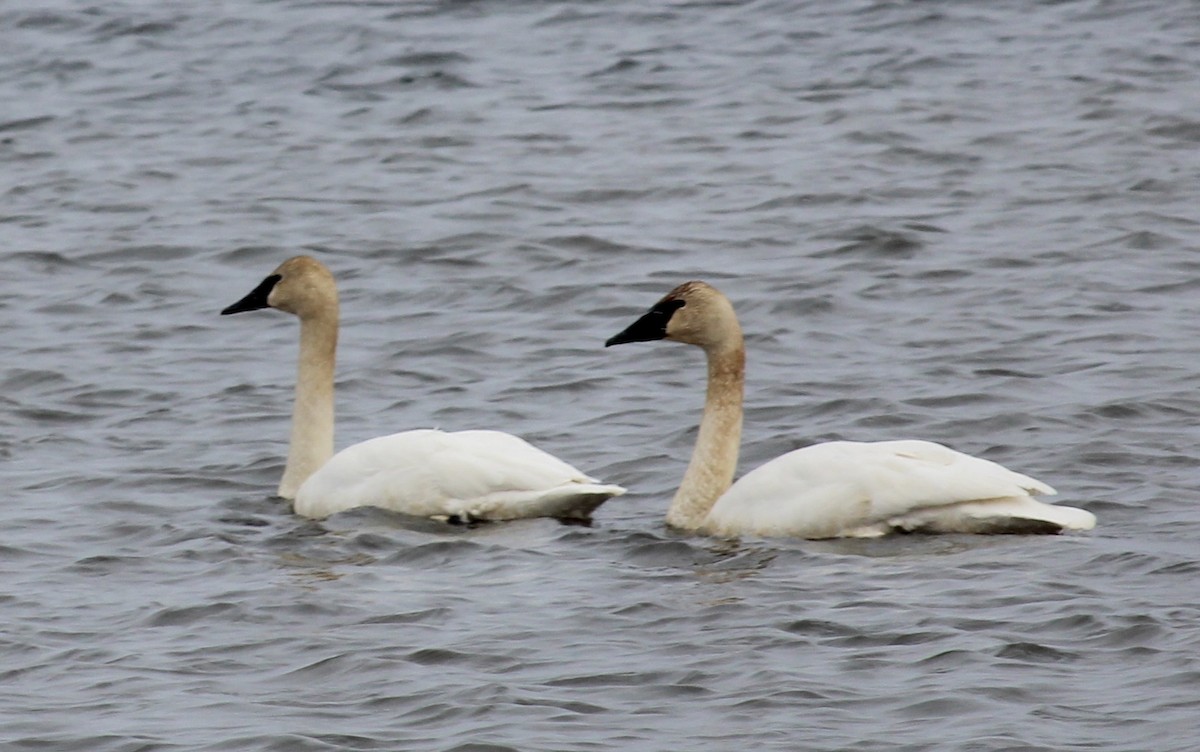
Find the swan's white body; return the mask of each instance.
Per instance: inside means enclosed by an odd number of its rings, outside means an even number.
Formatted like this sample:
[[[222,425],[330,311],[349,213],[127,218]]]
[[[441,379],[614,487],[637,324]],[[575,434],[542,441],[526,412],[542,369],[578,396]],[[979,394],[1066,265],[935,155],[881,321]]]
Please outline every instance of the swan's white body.
[[[460,520],[502,520],[532,517],[585,518],[606,499],[625,493],[620,486],[605,485],[551,455],[508,433],[480,430],[449,433],[437,430],[413,430],[375,438],[341,450],[301,485],[293,503],[297,514],[318,519],[359,506],[373,506],[417,516]]]
[[[795,450],[768,462],[745,475],[720,496],[704,520],[703,527],[718,535],[784,535],[808,538],[873,537],[897,531],[935,533],[1043,533],[1071,529],[1086,530],[1094,526],[1095,516],[1083,510],[1046,504],[1031,498],[1035,494],[1055,494],[1050,486],[991,462],[927,441],[903,440],[879,442],[830,442]]]
[[[720,292],[703,282],[689,282],[676,288],[627,329],[609,340],[608,345],[666,338],[703,347],[708,359],[708,385],[705,408],[692,458],[666,518],[675,527],[726,536],[751,535],[813,538],[872,537],[894,532],[960,533],[1053,533],[1094,528],[1095,516],[1085,510],[1047,504],[1033,498],[1034,494],[1055,494],[1050,486],[991,462],[928,441],[830,442],[796,450],[768,462],[734,483],[743,414],[745,352],[742,333],[731,304]]]
[[[302,256],[288,260],[243,299],[223,310],[223,315],[272,307],[297,315],[301,322],[299,364],[288,458],[278,492],[281,497],[293,500],[296,513],[314,519],[361,506],[378,507],[412,515],[468,521],[547,517],[585,519],[608,498],[626,493],[622,487],[604,484],[513,435],[495,431],[444,432],[437,430],[414,430],[376,438],[349,447],[333,456],[334,407],[334,367],[338,327],[338,297],[332,274],[316,260]]]

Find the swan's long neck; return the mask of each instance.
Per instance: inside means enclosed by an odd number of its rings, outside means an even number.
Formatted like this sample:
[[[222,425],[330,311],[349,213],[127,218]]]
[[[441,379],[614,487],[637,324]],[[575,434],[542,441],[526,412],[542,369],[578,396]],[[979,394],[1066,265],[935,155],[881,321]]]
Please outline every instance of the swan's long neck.
[[[743,416],[745,355],[741,332],[735,329],[719,347],[706,348],[708,376],[705,406],[697,440],[689,465],[667,515],[667,521],[670,525],[687,530],[694,530],[703,526],[704,519],[717,500],[731,486],[737,465]]]
[[[319,315],[302,317],[297,379],[288,459],[278,492],[282,498],[292,499],[303,482],[330,459],[333,453],[334,413],[334,379],[338,325],[338,313],[336,307],[331,311],[324,311]]]

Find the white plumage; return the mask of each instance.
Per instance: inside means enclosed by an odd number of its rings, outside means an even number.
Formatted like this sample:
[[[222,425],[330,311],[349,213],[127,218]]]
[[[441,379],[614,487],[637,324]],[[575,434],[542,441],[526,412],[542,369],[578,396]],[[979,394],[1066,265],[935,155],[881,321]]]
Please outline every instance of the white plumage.
[[[371,439],[341,450],[302,484],[295,498],[295,511],[304,517],[319,518],[359,506],[374,506],[418,516],[469,520],[502,520],[533,517],[585,518],[606,499],[625,493],[620,486],[606,485],[513,435],[496,431],[475,430],[450,433],[432,429],[408,431]]]
[[[994,463],[928,441],[903,440],[878,442],[830,442],[795,450],[765,463],[738,480],[717,501],[708,514],[706,526],[718,534],[786,535],[811,538],[880,536],[894,531],[937,533],[1035,533],[1094,527],[1095,516],[1083,510],[1046,504],[1031,498],[1035,494],[1054,495],[1053,487]]]
[[[333,454],[334,406],[334,370],[339,314],[336,284],[328,269],[311,257],[301,256],[287,260],[243,299],[221,311],[230,314],[270,307],[295,314],[301,320],[299,364],[288,458],[278,492],[282,498],[293,499],[295,512],[316,519],[356,507],[374,506],[412,515],[469,521],[545,517],[585,519],[606,499],[625,493],[621,486],[606,485],[515,436],[495,431],[469,431],[450,433],[437,430],[414,430],[371,439]]]
[[[688,282],[676,288],[625,330],[609,340],[606,345],[667,339],[702,347],[708,360],[708,386],[705,408],[692,458],[667,514],[668,523],[684,529],[729,536],[745,534],[820,538],[877,536],[893,532],[959,533],[1052,533],[1093,528],[1096,517],[1086,510],[1045,504],[1032,496],[1056,493],[1050,486],[991,462],[928,441],[830,442],[799,449],[770,461],[734,482],[743,416],[745,350],[742,332],[731,304],[723,294],[703,282]]]

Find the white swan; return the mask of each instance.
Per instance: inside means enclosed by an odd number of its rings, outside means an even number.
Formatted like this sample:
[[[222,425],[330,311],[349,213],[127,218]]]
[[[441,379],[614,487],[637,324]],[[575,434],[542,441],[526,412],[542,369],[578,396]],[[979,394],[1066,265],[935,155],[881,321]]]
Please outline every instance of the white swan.
[[[693,455],[667,515],[667,523],[682,529],[726,536],[749,535],[819,538],[880,536],[892,532],[965,533],[1052,533],[1093,528],[1096,517],[1086,510],[1046,504],[1032,498],[1032,494],[1055,494],[1050,486],[992,463],[927,441],[829,442],[792,451],[760,466],[731,486],[736,467],[742,426],[745,353],[741,328],[729,299],[707,283],[691,281],[674,289],[633,324],[607,341],[605,346],[665,339],[701,346],[708,359],[708,384],[704,411]]]
[[[621,486],[606,485],[513,435],[495,431],[468,431],[449,433],[438,430],[414,430],[371,439],[333,454],[334,406],[334,371],[339,311],[336,284],[328,268],[311,257],[299,256],[284,262],[247,296],[220,312],[225,315],[271,307],[300,317],[300,354],[288,459],[277,494],[294,502],[295,512],[316,519],[359,506],[374,506],[408,514],[465,521],[546,517],[585,519],[608,498],[625,493]]]

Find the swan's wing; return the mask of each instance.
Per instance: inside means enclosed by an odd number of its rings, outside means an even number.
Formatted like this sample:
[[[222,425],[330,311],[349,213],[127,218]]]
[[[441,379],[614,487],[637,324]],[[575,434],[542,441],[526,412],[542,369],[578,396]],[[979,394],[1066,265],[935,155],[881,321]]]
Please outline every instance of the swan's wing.
[[[584,517],[607,498],[625,493],[620,486],[606,485],[513,435],[495,431],[469,431],[450,433],[434,430],[415,430],[372,439],[342,450],[305,482],[297,494],[295,511],[302,515],[317,518],[359,506],[375,506],[418,516],[472,519],[508,519],[539,516]]]
[[[721,497],[710,512],[707,525],[716,532],[798,536],[813,538],[879,533],[890,527],[906,527],[905,519],[920,512],[922,524],[914,524],[910,529],[967,530],[960,525],[937,528],[938,519],[985,514],[1002,517],[1016,511],[993,506],[962,507],[965,503],[1010,499],[1026,514],[1035,507],[1056,509],[1029,498],[1032,494],[1054,494],[1055,490],[1042,482],[1007,469],[996,463],[967,455],[935,443],[915,440],[867,443],[832,442],[799,449],[772,460],[743,477]]]

